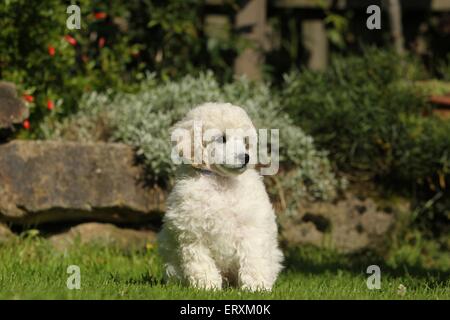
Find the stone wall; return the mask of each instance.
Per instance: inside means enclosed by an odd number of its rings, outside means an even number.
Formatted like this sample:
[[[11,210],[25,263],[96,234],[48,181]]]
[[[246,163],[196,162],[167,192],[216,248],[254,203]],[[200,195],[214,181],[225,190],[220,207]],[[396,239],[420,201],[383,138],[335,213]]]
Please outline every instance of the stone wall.
[[[137,223],[160,219],[160,214],[164,209],[165,194],[161,190],[147,186],[145,182],[143,169],[136,164],[133,150],[124,144],[106,143],[84,144],[69,142],[40,141],[15,141],[0,145],[0,221],[23,225],[33,225],[51,222],[94,221]]]
[[[148,241],[154,241],[154,232],[158,230],[167,193],[159,188],[146,185],[144,169],[136,163],[133,149],[123,144],[109,143],[88,144],[69,142],[45,141],[15,141],[0,145],[0,223],[25,227],[38,227],[44,224],[56,224],[61,226],[61,232],[49,236],[57,247],[64,247],[78,236],[82,242],[103,242],[107,244],[117,243],[121,247],[137,243],[142,247]],[[393,210],[379,209],[374,201],[369,198],[364,199],[348,194],[334,202],[306,202],[301,205],[298,215],[294,217],[279,216],[281,237],[286,246],[295,246],[309,244],[334,248],[342,252],[349,253],[367,249],[376,249],[386,242],[395,222],[395,214]],[[118,228],[108,223],[132,225],[134,229]],[[3,238],[12,238],[4,224],[2,230]]]

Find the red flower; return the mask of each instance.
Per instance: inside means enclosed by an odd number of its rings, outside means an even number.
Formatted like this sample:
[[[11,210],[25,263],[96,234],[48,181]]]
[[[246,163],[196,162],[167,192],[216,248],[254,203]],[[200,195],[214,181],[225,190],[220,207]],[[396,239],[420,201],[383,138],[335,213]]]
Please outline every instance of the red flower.
[[[34,97],[32,95],[24,94],[23,97],[27,102],[32,103],[34,101]]]
[[[99,48],[103,48],[105,45],[106,40],[104,39],[106,38],[102,37],[100,38],[99,39],[98,44]]]
[[[48,46],[48,52],[50,56],[54,56],[55,54],[55,48],[52,46]]]
[[[97,20],[101,20],[106,18],[107,16],[108,15],[104,12],[96,12],[95,14],[94,12],[94,16]]]
[[[53,101],[52,100],[48,100],[47,103],[47,109],[49,110],[53,110],[55,106]]]
[[[27,130],[31,129],[30,128],[30,122],[28,119],[23,122],[23,127]]]
[[[70,45],[75,46],[77,43],[76,39],[69,35],[65,35],[64,39],[65,37],[65,39]]]

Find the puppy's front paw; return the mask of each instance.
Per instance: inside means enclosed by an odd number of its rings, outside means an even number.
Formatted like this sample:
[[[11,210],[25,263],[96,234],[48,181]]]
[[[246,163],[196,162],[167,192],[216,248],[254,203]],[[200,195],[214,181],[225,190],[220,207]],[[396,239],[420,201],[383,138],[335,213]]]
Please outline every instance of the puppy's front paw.
[[[249,276],[241,276],[240,282],[240,286],[242,290],[250,291],[252,292],[261,291],[265,291],[270,292],[272,289],[272,284],[262,279],[257,279],[253,277]]]
[[[253,285],[249,285],[245,284],[247,285],[242,285],[241,288],[243,290],[253,292],[261,291],[270,292],[272,291],[272,288],[263,284],[257,285],[259,284]]]
[[[222,287],[222,280],[221,278],[217,278],[209,277],[211,278],[205,277],[190,277],[189,280],[189,285],[193,287],[198,289],[209,290],[220,290]]]

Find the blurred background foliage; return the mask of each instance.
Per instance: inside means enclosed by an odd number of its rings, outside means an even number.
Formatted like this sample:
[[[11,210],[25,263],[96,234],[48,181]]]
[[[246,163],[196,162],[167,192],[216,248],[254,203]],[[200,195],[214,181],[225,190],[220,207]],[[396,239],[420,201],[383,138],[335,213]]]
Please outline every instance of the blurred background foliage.
[[[30,96],[29,106],[31,110],[30,121],[33,129],[37,128],[36,124],[45,117],[56,117],[60,119],[75,111],[79,105],[79,98],[82,93],[92,91],[105,91],[109,89],[131,91],[135,88],[138,81],[144,78],[147,71],[155,72],[161,79],[176,78],[188,74],[195,74],[203,70],[210,69],[221,75],[223,79],[230,79],[232,71],[229,66],[240,42],[232,37],[224,40],[204,37],[204,25],[203,2],[194,0],[182,1],[142,1],[132,0],[126,2],[90,0],[75,1],[81,9],[81,29],[68,30],[65,23],[70,14],[65,12],[71,1],[52,0],[44,1],[8,0],[0,3],[0,37],[3,43],[0,49],[0,78],[17,83],[25,95]],[[49,101],[57,107],[49,114]]]
[[[188,74],[194,75],[211,69],[220,82],[230,81],[233,77],[233,62],[237,55],[253,44],[232,26],[236,14],[246,1],[227,0],[211,14],[224,16],[228,22],[217,24],[207,22],[211,12],[203,0],[172,0],[168,1],[148,0],[131,0],[126,2],[93,0],[50,0],[34,2],[23,0],[5,0],[0,5],[0,34],[3,44],[0,48],[0,78],[18,83],[24,94],[30,95],[31,123],[38,123],[46,116],[57,116],[61,118],[75,111],[79,106],[79,98],[82,93],[92,91],[105,91],[109,89],[132,92],[149,71],[161,79],[176,79]],[[302,19],[310,17],[296,9],[283,9],[272,7],[269,0],[269,36],[272,43],[266,51],[266,63],[262,68],[266,71],[265,78],[277,85],[283,84],[283,75],[293,69],[304,66],[307,61],[307,53],[301,41]],[[342,55],[361,54],[366,43],[390,46],[389,31],[364,29],[366,15],[357,14],[352,10],[335,10],[326,5],[327,1],[317,0],[317,6],[321,9],[308,13],[323,19],[332,54],[338,53]],[[415,20],[423,21],[417,29],[406,34],[409,49],[419,58],[428,77],[448,78],[450,32],[446,14],[439,18],[428,12],[426,17],[408,18],[405,29]],[[73,2],[81,7],[81,30],[70,30],[65,26],[68,15],[66,9]]]
[[[30,110],[30,128],[18,128],[17,136],[21,138],[122,141],[135,146],[155,179],[160,182],[169,180],[173,169],[167,161],[166,144],[167,130],[188,108],[206,100],[223,100],[240,104],[252,114],[258,125],[283,128],[286,145],[282,153],[282,186],[293,203],[307,194],[327,199],[346,183],[374,183],[381,192],[409,197],[414,204],[413,211],[414,222],[433,236],[450,234],[450,122],[436,117],[427,97],[440,85],[443,93],[449,92],[443,81],[450,81],[450,19],[448,13],[438,16],[433,13],[405,13],[405,40],[408,53],[402,57],[392,51],[388,30],[371,31],[364,28],[366,16],[350,10],[333,10],[320,1],[321,10],[311,13],[323,19],[332,55],[328,69],[314,72],[305,67],[308,55],[301,42],[301,20],[309,15],[293,9],[285,10],[269,6],[270,34],[274,43],[265,52],[264,81],[256,82],[234,78],[233,63],[236,57],[252,44],[233,27],[234,16],[244,2],[236,0],[224,1],[219,12],[231,21],[213,29],[207,22],[206,1],[186,0],[73,1],[49,0],[41,1],[7,0],[0,2],[0,78],[17,84]],[[81,30],[70,30],[66,28],[67,6],[74,3],[81,7]],[[425,84],[434,79],[431,88]]]

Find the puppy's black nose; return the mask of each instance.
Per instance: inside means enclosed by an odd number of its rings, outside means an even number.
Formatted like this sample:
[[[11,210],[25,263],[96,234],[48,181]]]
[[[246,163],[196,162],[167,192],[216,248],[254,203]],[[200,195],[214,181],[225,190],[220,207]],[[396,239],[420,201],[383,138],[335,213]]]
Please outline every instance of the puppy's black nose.
[[[246,154],[244,156],[244,163],[246,166],[249,162],[250,157],[248,156],[250,155]]]
[[[244,154],[239,154],[238,159],[239,159],[239,163],[242,164],[243,167],[247,165],[249,163],[250,157],[247,153],[242,153]]]

